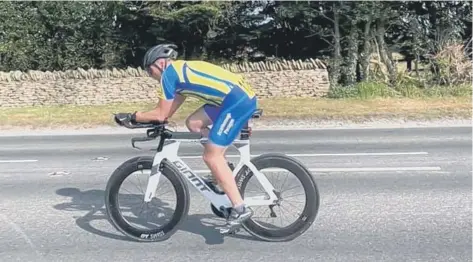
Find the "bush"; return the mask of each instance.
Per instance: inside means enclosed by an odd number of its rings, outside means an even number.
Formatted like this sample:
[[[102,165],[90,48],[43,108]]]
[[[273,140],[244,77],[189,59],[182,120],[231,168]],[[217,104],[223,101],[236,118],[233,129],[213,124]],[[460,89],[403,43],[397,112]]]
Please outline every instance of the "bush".
[[[437,83],[444,85],[457,85],[467,83],[471,83],[472,79],[472,62],[469,58],[469,54],[467,54],[464,47],[460,42],[456,44],[451,44],[444,47],[437,53],[433,56],[433,60],[432,65],[435,70]]]
[[[339,87],[331,88],[328,93],[326,97],[333,98],[354,98],[365,99],[379,97],[394,97],[398,96],[397,92],[383,83],[371,82],[361,82],[354,85],[346,87]]]
[[[328,98],[339,99],[348,98],[363,99],[367,99],[381,97],[406,97],[410,98],[441,97],[457,97],[472,96],[472,86],[468,84],[456,85],[448,87],[439,85],[427,88],[421,88],[412,83],[408,83],[392,88],[383,83],[371,82],[361,82],[354,85],[346,87],[338,86],[330,89],[327,95]]]

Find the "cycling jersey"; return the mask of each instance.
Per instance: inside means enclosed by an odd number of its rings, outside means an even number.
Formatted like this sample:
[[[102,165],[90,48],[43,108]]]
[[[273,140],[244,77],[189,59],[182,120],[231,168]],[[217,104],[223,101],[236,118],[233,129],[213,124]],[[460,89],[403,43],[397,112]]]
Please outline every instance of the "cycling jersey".
[[[242,76],[228,71],[220,67],[204,61],[188,61],[178,60],[173,62],[163,73],[161,80],[161,86],[158,92],[158,96],[162,99],[168,100],[174,98],[176,93],[185,96],[191,96],[199,99],[208,104],[220,105],[225,97],[235,87],[242,89],[247,96],[251,99],[255,96],[254,92],[244,80]]]
[[[209,134],[209,140],[215,144],[223,146],[228,146],[236,137],[245,123],[251,116],[256,109],[257,105],[255,93],[242,76],[228,71],[220,67],[204,61],[192,61],[176,60],[164,70],[161,79],[161,85],[158,91],[158,97],[165,100],[169,100],[174,98],[176,94],[195,97],[203,101],[208,105],[213,105],[217,110],[210,113],[207,107],[205,110],[214,124]]]

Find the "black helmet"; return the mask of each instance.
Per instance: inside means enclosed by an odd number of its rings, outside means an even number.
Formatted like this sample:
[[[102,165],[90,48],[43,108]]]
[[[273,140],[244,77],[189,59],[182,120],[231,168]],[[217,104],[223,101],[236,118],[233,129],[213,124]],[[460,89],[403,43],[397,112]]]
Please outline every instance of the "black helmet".
[[[145,70],[158,59],[161,58],[169,58],[176,59],[178,54],[176,50],[177,46],[173,44],[161,44],[152,47],[148,49],[143,59],[143,66]]]

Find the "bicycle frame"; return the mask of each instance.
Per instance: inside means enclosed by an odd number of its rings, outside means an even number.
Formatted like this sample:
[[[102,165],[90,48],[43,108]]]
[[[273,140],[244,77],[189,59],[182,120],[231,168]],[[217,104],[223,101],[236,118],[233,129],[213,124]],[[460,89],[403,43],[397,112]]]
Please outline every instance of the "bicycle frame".
[[[198,142],[202,145],[208,141],[205,137],[201,139],[169,139],[170,144],[163,146],[162,150],[156,153],[154,157],[153,164],[144,199],[145,202],[149,202],[155,195],[161,174],[159,168],[163,159],[166,159],[178,169],[180,174],[185,177],[188,182],[209,201],[217,208],[222,207],[226,208],[233,207],[226,193],[222,195],[216,193],[210,189],[200,176],[195,173],[178,155],[181,142]],[[249,167],[244,175],[246,177],[251,171],[269,196],[269,198],[264,196],[260,197],[247,197],[243,200],[247,206],[258,206],[263,205],[267,206],[275,203],[277,199],[274,188],[265,175],[259,172],[251,162],[250,147],[250,141],[237,139],[231,144],[238,149],[240,155],[240,159],[232,174],[234,178],[244,166]]]

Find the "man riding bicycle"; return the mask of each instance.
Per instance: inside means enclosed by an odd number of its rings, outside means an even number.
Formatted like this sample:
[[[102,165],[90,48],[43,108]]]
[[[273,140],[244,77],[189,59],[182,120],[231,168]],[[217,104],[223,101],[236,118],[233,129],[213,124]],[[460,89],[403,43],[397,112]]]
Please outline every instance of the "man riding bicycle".
[[[233,208],[227,223],[231,226],[238,225],[253,215],[252,210],[245,206],[225,157],[226,148],[234,141],[244,125],[251,117],[257,107],[257,97],[252,89],[242,76],[230,72],[220,67],[204,61],[193,61],[177,60],[177,46],[170,44],[162,44],[151,47],[144,56],[143,66],[150,76],[161,83],[157,93],[159,98],[156,109],[146,112],[122,113],[116,115],[115,119],[121,126],[125,122],[135,123],[139,122],[143,123],[155,121],[163,121],[172,116],[185,100],[189,96],[195,97],[206,102],[203,106],[199,108],[187,118],[186,125],[191,132],[199,132],[210,141],[204,145],[203,159],[220,186],[232,202]]]

